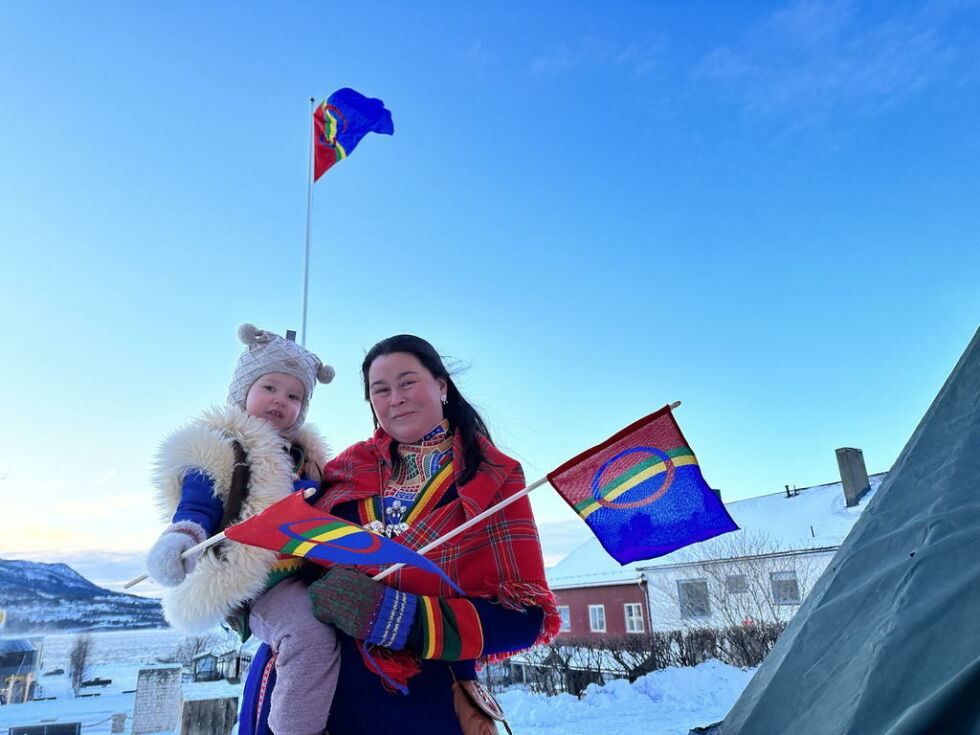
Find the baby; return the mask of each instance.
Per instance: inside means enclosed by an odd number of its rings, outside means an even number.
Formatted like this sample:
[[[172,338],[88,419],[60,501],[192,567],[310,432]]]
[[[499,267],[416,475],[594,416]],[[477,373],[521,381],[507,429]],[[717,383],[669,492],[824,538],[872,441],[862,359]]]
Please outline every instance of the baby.
[[[257,513],[294,491],[317,486],[328,449],[313,428],[303,424],[315,382],[330,383],[335,371],[294,341],[246,324],[239,327],[239,339],[248,346],[238,361],[225,408],[213,408],[163,441],[157,464],[158,501],[169,524],[148,554],[147,567],[151,577],[168,588],[163,597],[164,614],[172,626],[190,634],[205,632],[226,619],[247,638],[252,632],[276,651],[276,684],[271,697],[269,723],[276,735],[322,735],[337,682],[339,654],[333,628],[315,620],[305,584],[294,576],[303,560],[227,541],[184,559],[180,554],[214,534]]]

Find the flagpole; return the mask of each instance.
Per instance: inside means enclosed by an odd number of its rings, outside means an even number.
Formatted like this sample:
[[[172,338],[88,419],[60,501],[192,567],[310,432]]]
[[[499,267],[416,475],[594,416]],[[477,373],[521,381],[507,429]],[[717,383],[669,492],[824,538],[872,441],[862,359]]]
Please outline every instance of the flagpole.
[[[311,128],[309,138],[310,142],[307,183],[308,184],[306,222],[305,253],[302,299],[302,310],[300,340],[300,345],[305,346],[306,335],[309,273],[311,228],[312,190],[315,157],[314,150],[315,124],[313,117],[315,99],[311,96],[309,117]]]

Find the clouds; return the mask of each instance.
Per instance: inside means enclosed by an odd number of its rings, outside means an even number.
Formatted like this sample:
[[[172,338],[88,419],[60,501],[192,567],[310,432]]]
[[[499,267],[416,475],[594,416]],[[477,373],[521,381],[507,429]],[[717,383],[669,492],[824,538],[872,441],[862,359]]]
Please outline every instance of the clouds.
[[[550,50],[533,58],[528,66],[533,74],[548,75],[557,74],[584,68],[609,67],[624,69],[638,76],[646,74],[661,65],[667,47],[666,36],[658,35],[644,41],[611,41],[591,36],[586,36],[571,42],[561,43]]]
[[[977,79],[976,51],[978,23],[976,2],[943,2],[887,5],[881,12],[847,0],[798,0],[761,19],[737,41],[717,46],[706,53],[691,73],[695,80],[720,86],[734,94],[748,115],[804,127],[824,124],[839,116],[876,114],[935,84]]]

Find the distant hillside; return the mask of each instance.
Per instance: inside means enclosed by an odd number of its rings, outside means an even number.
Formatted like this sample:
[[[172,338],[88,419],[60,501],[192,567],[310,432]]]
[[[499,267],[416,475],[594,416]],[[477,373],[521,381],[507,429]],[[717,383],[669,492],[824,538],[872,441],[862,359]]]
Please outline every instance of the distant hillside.
[[[77,630],[133,629],[166,627],[159,601],[107,590],[94,584],[64,564],[0,559],[0,608],[6,611],[5,633]]]

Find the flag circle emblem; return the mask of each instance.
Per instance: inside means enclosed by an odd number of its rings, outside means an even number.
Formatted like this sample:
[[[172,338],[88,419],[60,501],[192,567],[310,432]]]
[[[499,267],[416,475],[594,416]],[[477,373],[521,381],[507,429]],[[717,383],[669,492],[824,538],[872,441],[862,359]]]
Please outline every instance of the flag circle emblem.
[[[662,450],[652,447],[634,447],[618,453],[608,460],[598,469],[593,477],[591,485],[592,494],[595,501],[602,506],[615,509],[623,509],[639,507],[653,502],[660,498],[671,487],[675,474],[675,467],[669,455]],[[665,474],[659,487],[645,497],[631,501],[617,502],[603,497],[602,478],[605,471],[612,465],[629,454],[653,455],[657,457],[663,462]],[[628,479],[611,489],[618,489],[625,484],[629,488],[644,484],[645,480],[634,481],[632,485]],[[621,474],[624,470],[622,462],[616,469],[615,475]],[[633,467],[644,460],[643,456],[630,458],[638,461],[633,463]]]
[[[342,124],[342,128],[334,136],[328,136],[326,130],[321,134],[320,139],[321,144],[334,149],[336,145],[337,136],[346,132],[348,128],[348,122],[346,116],[335,106],[324,103],[322,107],[324,115],[325,121],[329,110],[338,116],[333,118],[336,123],[338,119]]]
[[[294,531],[292,527],[301,525],[306,526],[306,532],[330,522],[330,519],[322,518],[320,519],[303,519],[287,523],[280,526],[280,531],[298,541],[315,545],[341,549],[351,552],[369,554],[378,550],[381,546],[381,537],[364,530],[357,530],[353,533],[344,535],[336,540],[346,540],[350,535],[361,542],[367,542],[367,548],[356,548],[346,543],[336,543],[326,540],[319,540],[302,535],[303,530]]]

